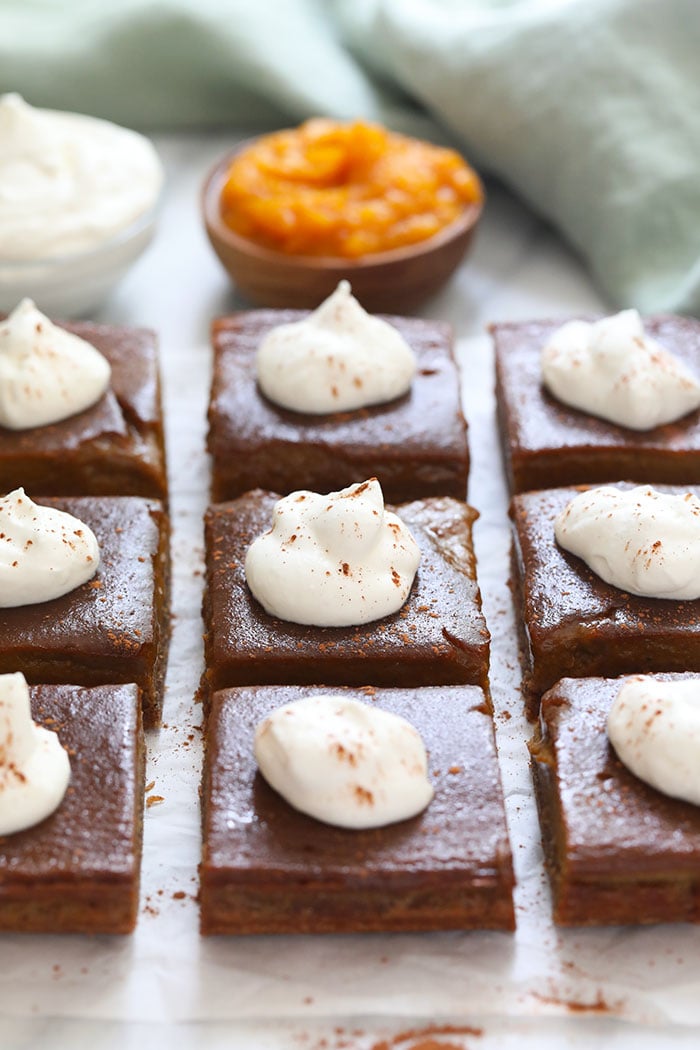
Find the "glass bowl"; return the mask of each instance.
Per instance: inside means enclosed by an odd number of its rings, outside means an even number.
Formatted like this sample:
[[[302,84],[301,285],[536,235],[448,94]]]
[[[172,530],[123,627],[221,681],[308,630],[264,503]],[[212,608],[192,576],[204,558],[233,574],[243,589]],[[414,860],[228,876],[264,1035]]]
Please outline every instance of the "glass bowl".
[[[3,258],[0,253],[0,311],[9,313],[25,296],[33,299],[39,309],[49,316],[65,318],[78,317],[88,314],[100,305],[147,247],[154,234],[158,208],[156,204],[121,231],[95,247],[78,252],[33,260]]]

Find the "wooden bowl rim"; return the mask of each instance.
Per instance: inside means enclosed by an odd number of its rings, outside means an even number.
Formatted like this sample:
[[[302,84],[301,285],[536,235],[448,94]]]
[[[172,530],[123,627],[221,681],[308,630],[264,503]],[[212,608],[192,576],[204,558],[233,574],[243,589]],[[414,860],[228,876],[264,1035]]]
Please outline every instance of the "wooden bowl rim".
[[[245,139],[213,165],[205,177],[201,197],[202,211],[208,233],[231,249],[272,266],[285,266],[293,269],[317,271],[336,271],[369,270],[431,254],[472,231],[481,216],[485,200],[482,187],[482,200],[466,206],[461,214],[448,225],[430,237],[399,248],[352,258],[337,256],[314,256],[282,253],[260,245],[231,230],[221,219],[219,203],[226,173],[234,157],[262,136]]]

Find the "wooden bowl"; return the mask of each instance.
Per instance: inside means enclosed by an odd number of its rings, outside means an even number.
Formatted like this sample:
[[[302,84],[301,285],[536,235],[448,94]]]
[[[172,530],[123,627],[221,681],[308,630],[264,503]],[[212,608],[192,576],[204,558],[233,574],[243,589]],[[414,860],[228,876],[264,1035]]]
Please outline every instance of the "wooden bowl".
[[[220,212],[220,197],[232,158],[249,143],[243,143],[214,166],[205,179],[202,195],[202,209],[205,226],[212,246],[236,287],[252,303],[268,307],[314,308],[333,292],[341,279],[349,279],[355,297],[370,312],[411,313],[422,302],[440,289],[460,263],[470,243],[482,210],[482,203],[468,205],[460,217],[433,237],[403,248],[353,259],[333,257],[296,256],[275,252],[238,235],[223,222]]]

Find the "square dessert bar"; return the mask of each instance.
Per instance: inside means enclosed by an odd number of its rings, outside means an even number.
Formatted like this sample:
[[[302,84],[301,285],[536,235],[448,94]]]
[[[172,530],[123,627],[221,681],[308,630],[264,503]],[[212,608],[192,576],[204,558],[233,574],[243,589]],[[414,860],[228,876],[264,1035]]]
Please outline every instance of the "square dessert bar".
[[[671,671],[700,671],[700,601],[679,601],[634,596],[600,579],[581,559],[559,547],[554,536],[554,520],[581,488],[565,488],[526,493],[513,497],[510,508],[513,525],[512,564],[512,585],[515,607],[521,630],[521,655],[523,666],[523,693],[529,718],[536,717],[540,696],[562,677],[586,677]],[[657,486],[658,491],[693,492],[700,497],[700,490]]]
[[[415,817],[379,829],[349,830],[325,824],[292,808],[258,773],[253,751],[254,726],[278,706],[324,691],[317,687],[256,687],[222,691],[214,695],[208,727],[203,794],[203,855],[200,869],[201,929],[203,934],[318,933],[486,928],[512,930],[514,926],[512,895],[514,880],[492,724],[484,692],[474,687],[436,687],[413,690],[367,688],[341,691],[404,717],[420,732],[429,755],[429,775],[436,794],[426,810]]]
[[[288,622],[267,614],[248,589],[243,561],[251,541],[270,527],[272,511],[279,496],[255,490],[234,501],[209,508],[205,518],[206,582],[204,605],[206,668],[203,683],[204,701],[213,690],[239,685],[264,684],[310,684],[403,686],[466,683],[487,687],[490,636],[483,616],[470,530],[477,513],[470,506],[449,498],[433,498],[393,508],[408,525],[421,550],[421,561],[408,599],[399,612],[364,625],[345,627],[314,627]]]
[[[51,601],[11,608],[0,608],[0,674],[22,670],[28,682],[91,685],[134,682],[142,691],[144,723],[149,728],[160,723],[169,635],[169,547],[168,520],[161,503],[136,497],[54,497],[42,499],[41,503],[70,513],[92,529],[100,545],[100,565],[94,577],[74,590]]]
[[[291,412],[268,401],[258,389],[255,358],[260,341],[273,327],[302,319],[309,312],[263,310],[244,312],[216,320],[213,325],[214,369],[209,410],[208,448],[212,458],[212,501],[230,500],[256,487],[285,493],[304,488],[319,492],[336,491],[366,477],[378,476],[387,501],[398,502],[439,494],[466,499],[469,462],[466,425],[461,409],[459,377],[453,353],[451,328],[444,323],[396,317],[384,318],[399,330],[416,354],[418,367],[409,393],[386,404],[323,416]]]
[[[71,758],[71,780],[61,805],[38,825],[0,839],[0,931],[60,933],[129,933],[135,926],[138,906],[144,797],[145,754],[138,689],[133,685],[111,685],[88,688],[68,685],[30,686],[33,718],[56,733]]]
[[[598,483],[626,479],[647,483],[694,484],[700,483],[700,409],[675,422],[642,432],[619,426],[559,402],[541,385],[540,350],[563,322],[559,320],[491,325],[496,358],[497,411],[503,454],[511,492],[585,483]],[[644,318],[645,330],[687,365],[700,378],[700,322],[691,318],[659,316]]]
[[[167,483],[157,346],[155,334],[148,330],[77,322],[61,326],[88,341],[108,359],[112,367],[111,386],[95,405],[72,417],[54,424],[18,431],[0,427],[0,491],[5,493],[21,486],[34,495],[136,495],[167,500]]]
[[[636,777],[618,759],[607,737],[606,718],[621,681],[602,678],[562,680],[542,698],[539,733],[530,747],[546,863],[552,883],[554,918],[559,925],[606,925],[688,921],[700,923],[700,807],[666,796]],[[664,679],[690,676],[660,675]]]

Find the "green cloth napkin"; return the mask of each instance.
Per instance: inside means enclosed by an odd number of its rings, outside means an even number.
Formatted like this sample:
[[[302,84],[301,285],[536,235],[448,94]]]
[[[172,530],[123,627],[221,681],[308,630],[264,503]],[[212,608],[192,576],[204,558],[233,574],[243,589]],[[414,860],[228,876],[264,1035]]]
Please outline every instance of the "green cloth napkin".
[[[223,125],[258,128],[294,123],[315,114],[378,119],[395,128],[435,139],[450,137],[483,172],[496,174],[555,224],[582,255],[610,303],[642,310],[700,313],[700,10],[697,0],[287,0],[126,0],[112,6],[93,0],[5,0],[0,3],[0,91],[19,90],[32,104],[90,112],[142,129]]]

